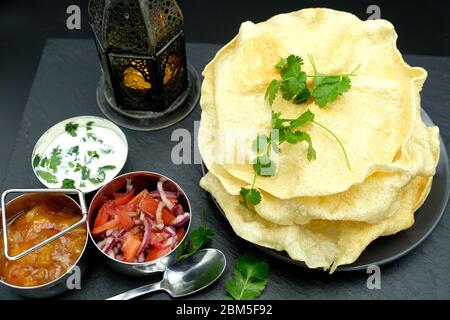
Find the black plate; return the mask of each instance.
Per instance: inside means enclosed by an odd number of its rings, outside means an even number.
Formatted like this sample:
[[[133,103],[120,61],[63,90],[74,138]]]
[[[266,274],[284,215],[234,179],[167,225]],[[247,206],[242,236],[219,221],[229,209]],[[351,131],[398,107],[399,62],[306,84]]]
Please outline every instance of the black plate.
[[[449,167],[449,161],[447,152],[444,144],[442,138],[440,138],[440,145],[441,149],[439,162],[437,166],[430,193],[423,205],[416,212],[414,225],[408,229],[391,236],[381,237],[374,241],[367,247],[356,261],[348,265],[339,266],[335,271],[349,271],[366,270],[369,265],[382,265],[393,261],[405,255],[414,249],[426,239],[437,225],[441,218],[447,205],[450,190]],[[291,259],[285,251],[282,252],[256,245],[255,245],[263,251],[279,259],[299,266],[306,267],[304,262]],[[425,123],[430,126],[435,125],[426,112],[422,110],[422,116]],[[225,216],[224,212],[214,197],[211,197],[221,212]],[[206,167],[202,162],[202,166],[203,176],[207,171]]]

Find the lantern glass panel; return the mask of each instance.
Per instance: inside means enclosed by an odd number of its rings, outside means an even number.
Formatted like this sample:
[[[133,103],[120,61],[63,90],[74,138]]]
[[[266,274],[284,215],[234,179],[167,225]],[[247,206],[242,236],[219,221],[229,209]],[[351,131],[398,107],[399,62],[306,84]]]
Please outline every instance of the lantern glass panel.
[[[114,82],[113,86],[115,86],[114,91],[119,93],[116,97],[118,104],[124,106],[133,106],[133,110],[145,110],[147,105],[150,103],[154,104],[158,94],[158,90],[155,79],[157,76],[154,71],[154,66],[155,62],[145,56],[141,57],[115,54],[111,53],[109,56],[109,60],[113,70],[113,78],[118,80]]]
[[[148,42],[148,35],[139,3],[137,0],[135,1],[110,1],[111,3],[107,13],[106,34],[106,40],[108,48],[113,52],[120,53],[126,53],[145,54],[149,53]]]
[[[149,20],[154,37],[153,42],[156,53],[160,50],[172,39],[178,35],[181,30],[183,30],[183,19],[180,8],[178,6],[175,1],[148,0],[148,6],[150,18]]]
[[[172,104],[183,91],[187,82],[186,58],[184,50],[184,35],[179,33],[179,36],[174,39],[165,50],[158,54],[158,60],[160,64],[160,69],[162,74],[163,92],[164,104],[168,105]]]

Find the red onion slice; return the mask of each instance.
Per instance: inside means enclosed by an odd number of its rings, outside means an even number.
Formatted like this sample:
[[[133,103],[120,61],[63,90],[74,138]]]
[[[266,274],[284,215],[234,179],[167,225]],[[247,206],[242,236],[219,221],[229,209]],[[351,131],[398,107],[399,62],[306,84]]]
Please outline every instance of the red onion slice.
[[[144,253],[142,253],[138,256],[137,261],[138,263],[142,263],[145,262],[145,258]]]
[[[163,183],[167,180],[161,179],[160,179],[157,184],[157,189],[159,193],[161,200],[169,209],[171,211],[174,205],[168,198],[163,188]]]
[[[118,235],[117,237],[121,240],[123,240],[125,235],[127,232],[126,228],[125,230],[124,228]]]
[[[171,225],[174,227],[180,227],[184,225],[190,218],[190,214],[187,212],[183,213],[185,214],[179,215],[172,221]]]
[[[152,228],[152,230],[158,232],[162,232],[164,227],[164,225],[162,224],[154,224]]]
[[[164,227],[164,223],[162,219],[162,209],[164,208],[165,204],[163,201],[160,201],[158,204],[156,214],[156,224],[158,228],[162,229]]]
[[[165,191],[166,197],[170,200],[174,200],[178,198],[179,196],[179,192]],[[148,193],[155,198],[160,198],[160,195],[158,191],[152,191]]]
[[[102,250],[103,250],[107,255],[112,248],[113,248],[117,241],[114,237],[109,237],[104,239],[108,241],[106,241],[104,246]]]
[[[102,251],[104,247],[105,247],[106,243],[106,242],[105,240],[107,239],[102,239],[104,240],[102,240],[98,242],[97,241],[97,245]]]
[[[176,232],[174,228],[170,226],[166,226],[165,228],[164,226],[163,232],[164,232],[169,235],[171,236],[175,236],[176,234]]]
[[[139,249],[137,253],[138,258],[144,251],[148,246],[150,243],[150,236],[152,228],[152,225],[149,219],[144,219],[143,224],[144,222],[144,229],[145,227],[143,238]]]
[[[133,189],[132,183],[131,179],[126,179],[126,189],[127,193],[131,192]]]

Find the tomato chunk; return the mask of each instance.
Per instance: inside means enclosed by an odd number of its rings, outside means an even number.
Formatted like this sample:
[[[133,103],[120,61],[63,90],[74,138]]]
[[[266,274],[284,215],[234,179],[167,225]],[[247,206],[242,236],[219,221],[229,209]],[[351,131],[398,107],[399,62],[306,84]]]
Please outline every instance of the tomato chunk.
[[[162,210],[162,219],[165,225],[170,225],[171,223],[175,218],[175,217],[167,207],[164,207]]]
[[[150,244],[152,245],[156,245],[160,244],[168,238],[170,236],[166,233],[161,231],[162,232],[158,232],[152,231],[150,235]]]
[[[94,229],[106,223],[111,215],[112,215],[112,211],[114,207],[114,202],[109,200],[110,201],[105,202],[99,211],[94,222],[94,226],[93,227]]]
[[[130,204],[139,205],[144,198],[145,198],[148,193],[149,192],[145,189],[142,191],[137,195],[129,202]]]
[[[129,234],[126,237],[124,242],[122,246],[123,258],[124,261],[128,262],[132,262],[135,258],[141,244],[141,241],[133,235]]]
[[[130,217],[129,212],[126,208],[121,208],[117,210],[118,218],[120,222],[120,223],[125,229],[130,230],[135,224],[132,218]]]
[[[109,221],[100,226],[97,227],[93,229],[92,234],[97,235],[95,234],[99,234],[107,230],[112,229],[117,227],[120,223],[118,218],[116,218],[114,219]]]
[[[160,248],[152,247],[148,253],[146,258],[145,260],[146,262],[150,261],[155,260],[166,255],[167,254],[171,251],[171,247],[170,246],[165,248]]]
[[[123,205],[128,203],[129,202],[133,199],[135,194],[134,189],[133,191],[126,193],[118,193],[114,194],[114,199],[115,197],[114,204],[117,206]]]
[[[143,201],[141,202],[140,207],[144,212],[148,214],[155,215],[157,210],[158,203],[159,202],[149,195],[146,195]]]

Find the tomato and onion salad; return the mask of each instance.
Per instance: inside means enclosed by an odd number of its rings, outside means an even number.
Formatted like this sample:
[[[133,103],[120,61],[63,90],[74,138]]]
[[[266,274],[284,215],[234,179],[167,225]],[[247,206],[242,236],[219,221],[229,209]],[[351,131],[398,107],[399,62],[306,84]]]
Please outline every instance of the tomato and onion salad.
[[[171,252],[181,241],[186,233],[185,224],[190,218],[190,213],[185,211],[179,201],[180,192],[166,191],[164,185],[167,180],[161,178],[158,182],[156,190],[144,190],[136,192],[131,183],[127,183],[126,191],[122,193],[115,193],[113,198],[106,200],[98,211],[92,227],[92,234],[99,248],[107,255],[116,260],[131,263],[141,263],[155,260]]]

